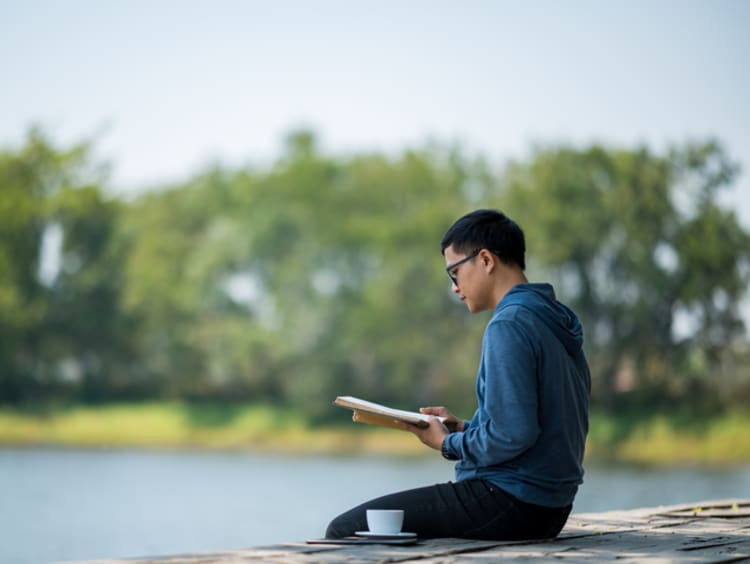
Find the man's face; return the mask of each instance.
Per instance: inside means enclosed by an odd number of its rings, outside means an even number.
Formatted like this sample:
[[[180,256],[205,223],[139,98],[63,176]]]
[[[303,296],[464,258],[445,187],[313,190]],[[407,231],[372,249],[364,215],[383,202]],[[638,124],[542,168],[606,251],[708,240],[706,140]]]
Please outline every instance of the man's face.
[[[451,245],[445,249],[444,256],[448,273],[451,277],[452,291],[459,296],[470,312],[474,313],[487,309],[485,295],[487,291],[485,287],[489,281],[482,267],[482,256],[475,252],[465,253],[457,253]]]

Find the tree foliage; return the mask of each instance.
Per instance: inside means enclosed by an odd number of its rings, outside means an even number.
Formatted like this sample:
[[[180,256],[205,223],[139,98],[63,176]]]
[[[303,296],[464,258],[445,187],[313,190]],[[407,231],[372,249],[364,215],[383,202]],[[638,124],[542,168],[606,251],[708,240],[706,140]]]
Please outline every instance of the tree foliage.
[[[718,143],[689,144],[659,156],[642,147],[635,150],[557,147],[538,150],[527,162],[513,163],[497,174],[480,158],[468,157],[455,147],[426,147],[389,158],[376,153],[334,158],[320,153],[312,132],[291,133],[282,156],[268,170],[216,168],[127,202],[110,196],[85,144],[67,150],[55,148],[39,131],[31,131],[24,147],[0,153],[0,402],[17,402],[56,397],[93,401],[133,398],[220,399],[271,402],[296,406],[315,418],[325,416],[335,395],[354,394],[407,407],[440,402],[468,412],[473,402],[473,384],[485,316],[470,316],[451,296],[437,242],[456,217],[475,207],[500,207],[522,224],[528,237],[530,277],[552,279],[560,297],[579,311],[584,322],[598,400],[614,408],[627,388],[638,401],[656,402],[668,397],[705,398],[706,391],[728,404],[749,392],[743,365],[748,346],[738,308],[750,275],[750,236],[731,211],[718,206],[718,192],[732,183],[737,172]],[[716,387],[715,372],[725,375]]]
[[[562,148],[539,150],[530,163],[511,166],[507,175],[508,205],[526,228],[535,261],[580,314],[587,329],[597,395],[613,408],[619,391],[635,388],[653,397],[683,396],[686,387],[711,388],[711,372],[719,367],[720,357],[745,335],[738,308],[747,288],[750,259],[750,235],[741,227],[733,211],[718,207],[716,193],[730,184],[737,170],[717,143],[690,144],[659,157],[647,149],[607,151],[597,146],[583,151]],[[644,394],[634,394],[642,402]]]

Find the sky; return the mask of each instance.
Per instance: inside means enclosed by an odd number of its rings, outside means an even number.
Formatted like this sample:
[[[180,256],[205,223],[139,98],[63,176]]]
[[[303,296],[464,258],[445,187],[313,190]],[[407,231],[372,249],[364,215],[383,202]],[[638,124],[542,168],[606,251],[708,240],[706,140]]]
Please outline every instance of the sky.
[[[93,139],[96,156],[111,163],[110,184],[117,193],[135,193],[161,184],[182,181],[210,165],[244,166],[271,162],[282,153],[284,136],[303,126],[316,132],[322,151],[334,154],[377,151],[392,154],[432,142],[461,145],[468,154],[482,154],[494,163],[527,156],[534,146],[567,143],[583,146],[594,142],[631,149],[644,144],[657,151],[692,140],[718,139],[744,171],[723,201],[737,210],[743,225],[750,226],[750,3],[744,0],[515,1],[441,0],[127,0],[0,0],[0,148],[20,147],[31,125],[41,126],[58,145]]]

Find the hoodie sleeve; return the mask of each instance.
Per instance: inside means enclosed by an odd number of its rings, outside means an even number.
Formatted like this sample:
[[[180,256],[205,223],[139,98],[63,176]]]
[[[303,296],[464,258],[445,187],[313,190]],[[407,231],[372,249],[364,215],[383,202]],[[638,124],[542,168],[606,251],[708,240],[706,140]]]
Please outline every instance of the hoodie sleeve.
[[[533,342],[520,323],[504,320],[495,320],[488,325],[484,338],[480,364],[477,393],[479,404],[477,412],[468,429],[461,433],[448,435],[446,449],[461,458],[463,463],[476,467],[497,465],[516,458],[535,443],[540,433],[540,429],[537,416],[538,404],[536,366],[536,350]]]

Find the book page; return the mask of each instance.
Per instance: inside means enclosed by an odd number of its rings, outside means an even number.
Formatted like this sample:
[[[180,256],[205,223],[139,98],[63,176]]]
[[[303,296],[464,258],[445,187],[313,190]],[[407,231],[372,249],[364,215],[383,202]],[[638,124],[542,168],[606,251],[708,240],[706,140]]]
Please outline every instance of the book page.
[[[414,412],[396,409],[372,402],[351,396],[338,396],[334,403],[339,406],[370,413],[391,417],[395,419],[411,423],[428,422],[430,416],[418,412]]]

